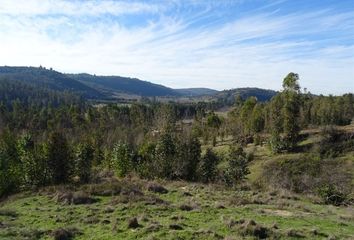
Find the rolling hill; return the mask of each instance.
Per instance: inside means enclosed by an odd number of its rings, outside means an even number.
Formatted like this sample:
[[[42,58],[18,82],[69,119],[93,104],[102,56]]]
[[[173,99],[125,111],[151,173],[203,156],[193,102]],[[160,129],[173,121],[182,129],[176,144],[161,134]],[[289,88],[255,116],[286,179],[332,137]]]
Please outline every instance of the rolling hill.
[[[182,98],[194,101],[216,101],[223,105],[232,105],[237,95],[241,96],[244,99],[251,96],[255,96],[260,101],[267,101],[275,95],[277,91],[254,88],[239,88],[221,91],[205,88],[196,88],[174,89],[161,85],[152,83],[147,81],[143,81],[136,78],[132,78],[117,76],[97,76],[84,73],[80,74],[65,74],[54,70],[41,67],[13,67],[5,66],[0,68],[0,82],[4,82],[3,86],[8,86],[11,82],[11,89],[16,89],[16,85],[20,84],[20,88],[32,89],[32,93],[36,89],[54,91],[58,93],[67,92],[83,97],[86,99],[105,100],[130,99],[136,99],[142,97],[167,97],[172,101],[177,101]]]
[[[137,95],[142,96],[179,96],[180,94],[176,91],[170,88],[166,87],[162,85],[155,84],[147,81],[143,81],[135,78],[122,77],[118,76],[99,76],[87,74],[67,74],[67,76],[89,86],[93,88],[98,89],[108,95],[114,96],[118,93],[125,93]]]
[[[91,98],[96,99],[105,98],[106,96],[97,90],[94,89],[59,72],[53,70],[40,67],[41,68],[29,67],[6,67],[0,67],[0,78],[4,80],[11,81],[16,81],[21,82],[30,86],[44,88],[55,91],[67,91],[71,92],[76,93],[85,97],[86,98]]]
[[[175,89],[175,91],[184,96],[191,96],[191,97],[195,96],[212,95],[213,95],[219,92],[219,91],[213,89],[205,88],[183,88],[181,89]]]

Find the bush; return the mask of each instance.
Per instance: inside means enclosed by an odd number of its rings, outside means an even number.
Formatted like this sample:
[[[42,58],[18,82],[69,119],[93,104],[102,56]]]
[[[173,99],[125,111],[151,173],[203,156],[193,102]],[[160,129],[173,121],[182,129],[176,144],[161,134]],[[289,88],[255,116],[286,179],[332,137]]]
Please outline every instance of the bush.
[[[319,188],[318,191],[319,194],[326,204],[331,204],[337,206],[341,205],[347,199],[347,195],[342,192],[341,192],[332,184],[328,184]]]

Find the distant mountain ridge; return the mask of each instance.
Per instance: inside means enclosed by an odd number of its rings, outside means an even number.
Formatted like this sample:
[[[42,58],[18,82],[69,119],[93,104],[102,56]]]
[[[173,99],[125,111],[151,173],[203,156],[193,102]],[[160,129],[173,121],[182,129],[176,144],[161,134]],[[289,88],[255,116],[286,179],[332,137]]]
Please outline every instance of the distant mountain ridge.
[[[202,101],[207,98],[224,102],[226,104],[231,104],[235,100],[235,96],[239,95],[245,99],[251,96],[255,96],[260,101],[266,101],[273,97],[276,93],[275,91],[256,88],[238,88],[229,90],[219,91],[207,88],[194,88],[174,89],[161,85],[133,78],[117,76],[98,76],[85,73],[79,74],[65,74],[54,70],[41,67],[13,67],[5,66],[0,68],[0,81],[7,82],[7,86],[9,82],[12,82],[11,88],[14,89],[16,84],[21,83],[29,86],[33,90],[37,89],[59,92],[67,92],[89,99],[103,100],[132,99],[139,97],[168,97],[172,100],[182,98],[189,98],[195,101]]]

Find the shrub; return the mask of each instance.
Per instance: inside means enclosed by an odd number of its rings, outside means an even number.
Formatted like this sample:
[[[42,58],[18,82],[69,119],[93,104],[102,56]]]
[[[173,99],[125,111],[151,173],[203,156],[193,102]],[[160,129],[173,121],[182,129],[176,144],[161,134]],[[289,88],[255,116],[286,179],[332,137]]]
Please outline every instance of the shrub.
[[[266,183],[273,188],[280,188],[289,190],[298,193],[304,193],[319,194],[323,199],[325,203],[337,204],[339,202],[343,202],[345,197],[352,191],[352,173],[346,170],[343,166],[346,162],[336,159],[322,159],[317,155],[307,154],[309,155],[300,155],[300,157],[280,160],[276,159],[265,164],[263,171],[260,177]]]
[[[337,206],[341,205],[346,199],[347,198],[346,194],[345,194],[337,189],[333,184],[327,184],[318,188],[318,192],[319,194],[326,204],[331,204]]]

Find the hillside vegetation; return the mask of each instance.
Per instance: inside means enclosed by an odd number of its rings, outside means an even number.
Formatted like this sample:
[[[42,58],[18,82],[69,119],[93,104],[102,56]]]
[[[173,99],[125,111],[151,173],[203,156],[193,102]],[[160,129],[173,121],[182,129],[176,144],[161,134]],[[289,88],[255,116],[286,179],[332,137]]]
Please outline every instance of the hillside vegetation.
[[[354,235],[353,217],[354,191],[354,95],[349,93],[341,96],[316,96],[301,91],[298,73],[289,73],[283,80],[283,90],[266,102],[253,97],[244,98],[240,95],[236,95],[232,106],[221,114],[214,111],[219,106],[228,106],[227,102],[162,102],[150,100],[141,103],[123,104],[117,103],[95,104],[70,93],[63,98],[62,92],[52,91],[48,100],[39,101],[42,95],[35,96],[34,88],[24,87],[21,91],[30,96],[14,98],[13,87],[9,82],[1,86],[0,92],[8,97],[0,97],[0,238],[11,239],[198,239],[295,239],[299,238],[320,239],[351,239]]]
[[[103,102],[108,101],[125,100],[136,101],[142,98],[149,98],[154,100],[159,97],[166,97],[167,101],[180,101],[187,99],[187,102],[193,102],[212,101],[216,102],[216,106],[219,107],[226,104],[231,106],[234,102],[234,97],[239,93],[244,99],[250,96],[254,96],[263,101],[268,100],[276,94],[274,91],[261,89],[237,89],[219,92],[215,90],[202,88],[178,89],[174,89],[138,79],[118,76],[101,76],[86,74],[64,74],[52,69],[29,67],[6,67],[0,67],[0,84],[11,84],[11,86],[3,87],[4,94],[8,95],[7,100],[19,98],[24,99],[29,97],[33,97],[34,93],[29,92],[28,89],[38,89],[41,95],[41,99],[45,101],[53,95],[62,95],[73,94],[84,98]],[[10,91],[15,88],[22,92],[15,93]],[[48,98],[44,95],[50,95]]]

